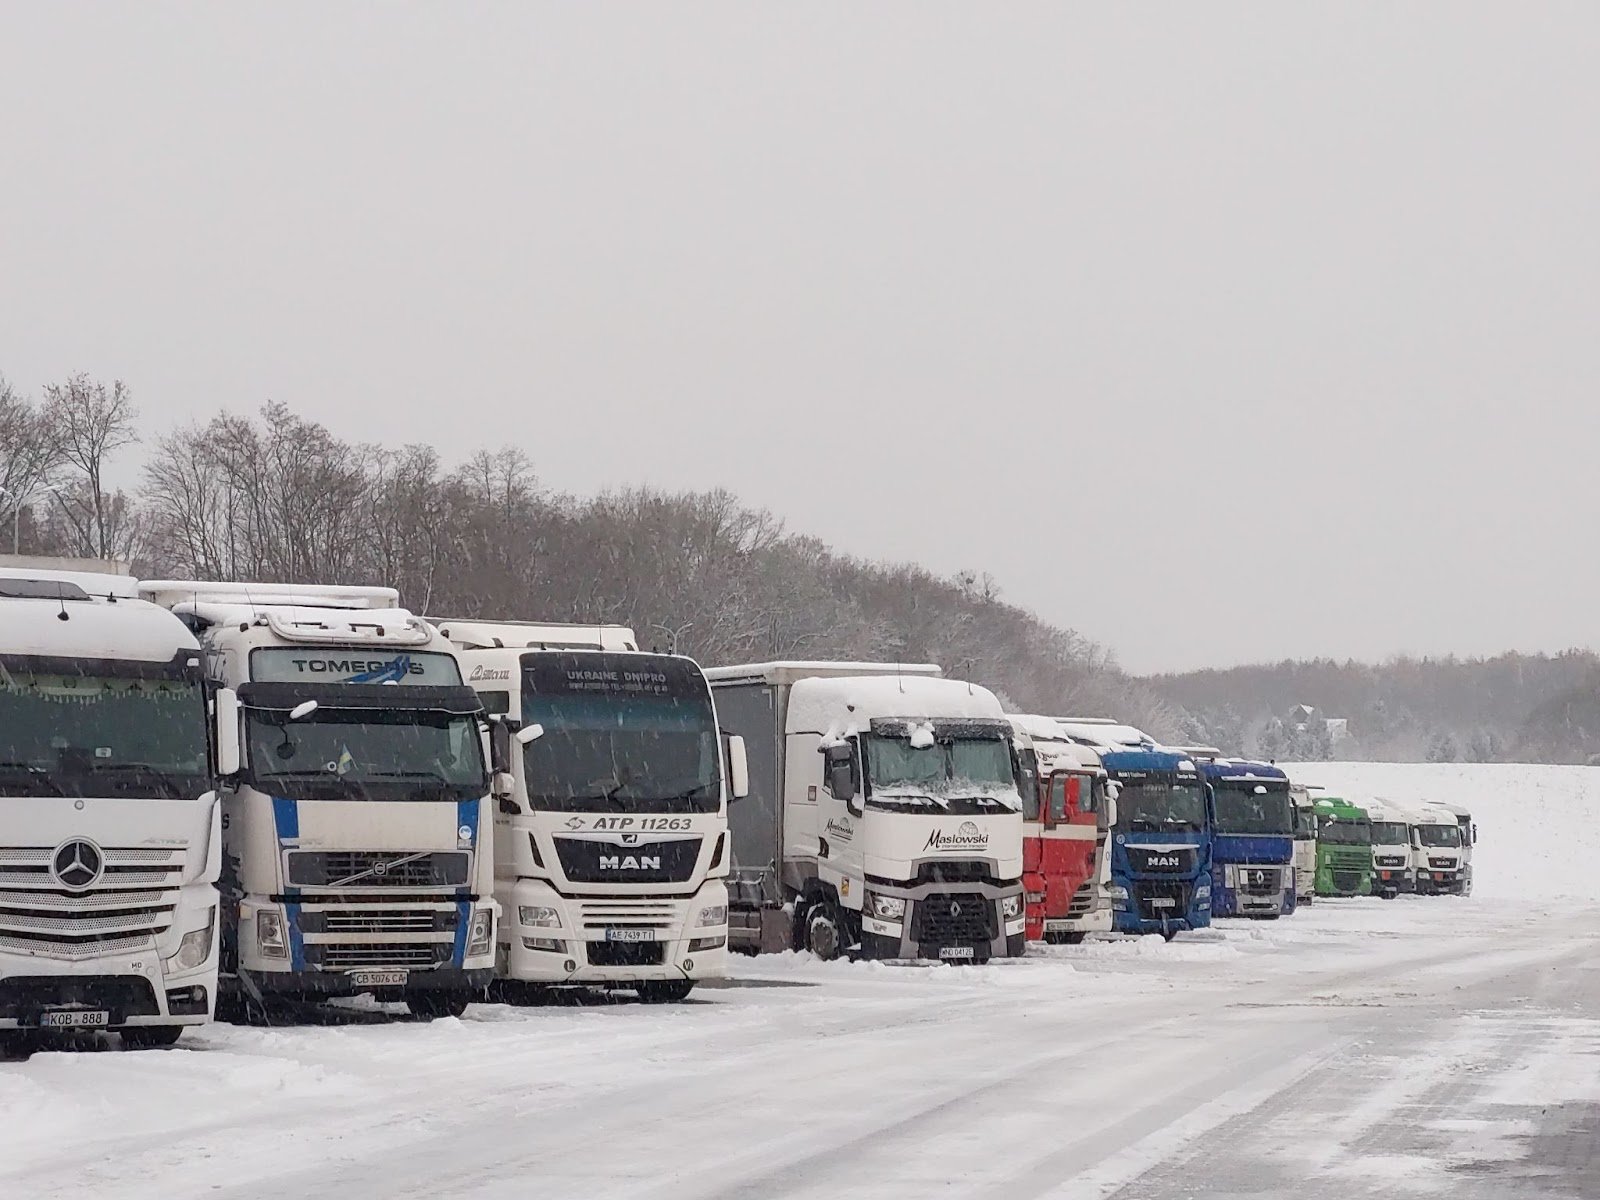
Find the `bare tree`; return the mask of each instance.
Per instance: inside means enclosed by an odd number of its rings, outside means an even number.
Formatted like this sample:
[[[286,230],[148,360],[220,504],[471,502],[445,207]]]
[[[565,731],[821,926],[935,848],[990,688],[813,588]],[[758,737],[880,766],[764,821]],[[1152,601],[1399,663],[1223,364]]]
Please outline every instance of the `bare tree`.
[[[137,415],[128,390],[121,381],[115,381],[110,388],[79,373],[62,384],[46,386],[43,418],[60,457],[65,484],[56,494],[56,511],[66,525],[73,551],[82,556],[100,558],[131,557],[138,537],[137,516],[133,502],[123,493],[106,491],[105,470],[109,457],[138,440],[135,425]]]
[[[50,435],[48,424],[38,406],[16,391],[8,381],[0,376],[0,513],[9,518],[12,553],[20,551],[22,519],[29,509],[30,502],[49,494],[52,477],[61,465],[60,446]]]

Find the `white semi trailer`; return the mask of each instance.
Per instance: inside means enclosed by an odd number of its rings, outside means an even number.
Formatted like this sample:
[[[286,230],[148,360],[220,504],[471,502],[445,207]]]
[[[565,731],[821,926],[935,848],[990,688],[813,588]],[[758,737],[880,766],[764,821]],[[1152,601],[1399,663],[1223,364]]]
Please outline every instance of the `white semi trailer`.
[[[223,983],[251,1013],[268,1014],[276,1000],[310,1001],[361,993],[403,1002],[422,1017],[460,1014],[493,980],[496,914],[488,770],[484,759],[480,700],[464,682],[454,649],[435,629],[398,606],[398,593],[388,588],[163,581],[142,583],[141,593],[175,613],[198,634],[211,678],[237,694],[237,707],[222,717],[242,732],[242,762],[222,780]]]
[[[499,975],[516,983],[634,989],[646,1002],[683,1001],[698,981],[727,974],[728,802],[745,794],[744,749],[739,738],[721,739],[711,693],[697,663],[683,656],[640,652],[626,627],[438,619],[441,632],[453,642],[489,714],[496,759],[496,889],[504,914],[498,954]]]
[[[735,949],[776,950],[798,945],[825,959],[856,951],[865,957],[969,962],[1022,954],[1026,951],[1022,814],[1011,728],[995,695],[980,686],[940,678],[938,666],[872,663],[779,662],[708,669],[722,725],[745,739],[750,762],[750,797],[730,813],[735,874],[729,926]]]
[[[218,986],[218,880],[222,857],[214,777],[208,749],[206,680],[196,639],[171,613],[137,598],[136,584],[127,576],[0,566],[0,1031],[110,1029],[131,1046],[165,1046],[212,1015]],[[224,759],[237,758],[237,740],[223,727],[216,742]]]

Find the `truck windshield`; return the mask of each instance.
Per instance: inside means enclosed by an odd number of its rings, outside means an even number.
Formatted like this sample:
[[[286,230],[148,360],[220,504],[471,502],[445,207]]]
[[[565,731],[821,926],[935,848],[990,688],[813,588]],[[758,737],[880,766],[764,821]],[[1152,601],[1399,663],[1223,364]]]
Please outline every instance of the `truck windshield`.
[[[1291,836],[1294,830],[1293,806],[1286,785],[1281,783],[1233,782],[1224,780],[1214,784],[1214,800],[1216,828],[1220,834]]]
[[[1149,779],[1125,780],[1118,795],[1118,829],[1130,832],[1202,832],[1206,826],[1206,807],[1203,789],[1198,783],[1183,783]]]
[[[1409,826],[1404,822],[1378,821],[1371,824],[1373,844],[1385,845],[1407,844],[1409,840]]]
[[[1065,821],[1080,816],[1091,816],[1099,812],[1104,783],[1094,776],[1085,774],[1059,772],[1052,776],[1049,794],[1050,819],[1054,821]]]
[[[0,796],[24,797],[197,798],[210,788],[205,706],[200,685],[192,681],[93,675],[29,674],[0,668]]]
[[[294,721],[286,711],[253,709],[247,715],[247,747],[251,780],[257,788],[290,799],[332,799],[398,801],[462,800],[482,797],[488,785],[478,720],[472,715],[411,708],[338,708],[325,701],[312,714]]]
[[[1367,820],[1352,820],[1337,818],[1324,818],[1319,831],[1319,840],[1326,843],[1346,845],[1370,845],[1372,840],[1372,830]]]
[[[1295,815],[1295,829],[1296,837],[1305,840],[1313,840],[1316,835],[1316,820],[1314,810],[1310,808],[1297,805]]]
[[[620,813],[712,813],[721,806],[720,741],[708,686],[694,663],[672,656],[591,652],[547,652],[523,657],[523,724],[540,723],[545,734],[523,747],[523,761],[527,798],[533,808],[546,811]]]
[[[1460,828],[1455,825],[1423,825],[1418,827],[1422,845],[1430,847],[1452,847],[1461,845]]]
[[[868,746],[869,778],[872,790],[891,793],[911,791],[936,797],[1003,792],[1008,795],[1017,787],[1009,743],[1003,737],[941,737],[925,745],[915,745],[910,738],[875,733],[864,739]]]

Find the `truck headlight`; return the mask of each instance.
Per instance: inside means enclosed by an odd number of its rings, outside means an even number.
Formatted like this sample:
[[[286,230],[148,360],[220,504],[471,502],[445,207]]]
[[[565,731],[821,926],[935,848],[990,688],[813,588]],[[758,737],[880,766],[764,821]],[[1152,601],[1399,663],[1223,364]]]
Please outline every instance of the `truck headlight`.
[[[1122,902],[1127,900],[1129,895],[1128,890],[1124,887],[1115,884],[1104,887],[1104,894],[1110,899],[1115,902]]]
[[[560,912],[555,908],[547,906],[519,906],[518,911],[520,925],[536,927],[557,928],[561,926]]]
[[[1008,920],[1014,919],[1021,915],[1023,908],[1023,899],[1021,895],[1004,896],[1001,901],[1003,917]]]
[[[282,914],[276,910],[258,910],[256,917],[256,932],[259,951],[263,957],[284,958],[288,955],[287,939]]]
[[[873,915],[881,919],[892,921],[898,921],[903,920],[907,903],[904,898],[886,896],[871,892],[868,897]]]
[[[725,904],[701,907],[696,922],[697,927],[707,927],[723,925],[727,923],[727,908]]]
[[[1203,901],[1209,901],[1211,894],[1211,887],[1207,884],[1202,884],[1196,888],[1195,895],[1196,900]]]
[[[190,931],[184,935],[175,954],[167,959],[168,968],[176,970],[191,970],[204,964],[209,957],[216,918],[216,910],[213,906],[208,912],[206,923],[201,929]]]
[[[492,911],[488,909],[479,909],[473,912],[469,929],[466,952],[467,956],[477,956],[489,953],[492,949],[493,929]]]

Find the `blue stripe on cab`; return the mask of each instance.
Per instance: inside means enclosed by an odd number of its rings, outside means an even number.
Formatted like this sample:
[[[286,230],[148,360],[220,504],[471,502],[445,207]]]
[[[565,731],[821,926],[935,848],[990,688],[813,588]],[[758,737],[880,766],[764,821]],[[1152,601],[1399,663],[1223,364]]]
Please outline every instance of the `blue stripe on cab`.
[[[272,799],[275,823],[278,839],[283,840],[297,839],[299,835],[298,806],[294,800],[274,796]]]

